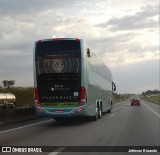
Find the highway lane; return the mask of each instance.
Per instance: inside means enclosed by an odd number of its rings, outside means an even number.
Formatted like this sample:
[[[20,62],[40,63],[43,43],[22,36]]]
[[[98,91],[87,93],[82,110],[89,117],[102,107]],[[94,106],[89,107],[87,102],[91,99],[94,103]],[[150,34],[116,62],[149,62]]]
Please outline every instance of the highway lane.
[[[84,119],[69,121],[58,123],[51,119],[44,118],[42,119],[31,121],[21,123],[3,127],[0,128],[0,146],[55,146],[160,146],[160,140],[160,106],[144,101],[143,100],[141,106],[130,106],[130,100],[124,102],[116,104],[113,108],[111,114],[105,114],[100,120],[96,121],[84,120]],[[78,154],[92,154],[91,152],[83,153],[75,153]],[[71,153],[58,153],[61,154],[73,154]],[[54,153],[50,153],[50,155],[56,155],[54,151]],[[43,154],[49,154],[48,152]],[[111,154],[116,154],[114,153],[108,153]]]

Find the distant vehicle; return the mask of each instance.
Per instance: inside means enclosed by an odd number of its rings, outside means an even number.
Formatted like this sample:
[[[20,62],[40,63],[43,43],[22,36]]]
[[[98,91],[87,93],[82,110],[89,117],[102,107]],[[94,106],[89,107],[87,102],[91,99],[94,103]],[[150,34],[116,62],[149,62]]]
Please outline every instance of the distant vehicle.
[[[134,105],[139,105],[140,107],[140,99],[138,97],[135,97],[131,98],[131,106]]]
[[[0,93],[0,109],[14,109],[16,106],[16,99],[15,95],[14,95],[10,93]]]
[[[111,112],[113,101],[113,91],[117,90],[113,81],[111,72],[107,66],[103,63],[99,56],[86,46],[85,42],[81,39],[73,38],[53,38],[55,39],[40,40],[35,42],[34,55],[34,74],[35,96],[35,101],[36,111],[38,115],[43,116],[48,116],[53,118],[58,121],[65,118],[70,117],[79,117],[84,116],[93,117],[94,120],[100,119],[103,112]]]

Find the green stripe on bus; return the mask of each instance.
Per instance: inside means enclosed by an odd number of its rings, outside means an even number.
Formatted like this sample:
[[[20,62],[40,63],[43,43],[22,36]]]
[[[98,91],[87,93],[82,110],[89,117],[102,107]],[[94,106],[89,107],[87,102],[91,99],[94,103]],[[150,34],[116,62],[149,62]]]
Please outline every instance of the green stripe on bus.
[[[41,104],[45,107],[52,108],[56,107],[54,108],[58,107],[56,108],[69,107],[73,107],[77,106],[78,103],[76,102],[67,102],[69,103],[63,102],[65,103],[59,102],[60,103],[55,102],[57,103],[43,103]]]

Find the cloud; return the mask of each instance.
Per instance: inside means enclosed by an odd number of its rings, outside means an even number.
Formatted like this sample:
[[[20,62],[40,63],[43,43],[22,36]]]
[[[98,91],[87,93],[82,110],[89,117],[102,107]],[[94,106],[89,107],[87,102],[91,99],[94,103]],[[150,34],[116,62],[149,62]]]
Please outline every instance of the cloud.
[[[135,63],[143,61],[146,61],[150,59],[158,59],[159,57],[159,38],[158,15],[158,9],[159,9],[158,5],[149,5],[141,7],[140,11],[130,15],[126,15],[118,18],[114,17],[110,18],[107,22],[100,24],[96,25],[99,29],[99,30],[103,32],[102,34],[105,34],[99,38],[94,38],[96,39],[90,41],[93,46],[95,49],[97,48],[99,52],[110,66],[116,66],[124,64]],[[106,34],[108,36],[103,36]]]
[[[11,0],[0,0],[0,16],[1,20],[0,29],[0,60],[1,64],[0,77],[0,81],[5,79],[12,80],[16,80],[16,85],[29,86],[33,86],[33,53],[34,43],[36,40],[50,38],[53,36],[58,37],[60,36],[65,37],[78,37],[84,39],[94,51],[96,51],[103,59],[106,65],[113,69],[118,84],[124,78],[122,74],[124,70],[128,71],[126,67],[129,66],[133,67],[133,64],[142,65],[142,67],[147,68],[151,64],[145,63],[152,59],[157,61],[159,54],[159,42],[158,17],[158,5],[152,0],[132,0],[128,1],[124,0],[120,3],[115,0],[101,0],[103,1],[93,0],[91,2],[84,0],[69,0],[66,2],[58,0]],[[144,69],[141,71],[138,68],[137,72],[141,72],[143,73]],[[126,90],[121,89],[121,84],[119,90],[124,92]],[[131,78],[132,83],[136,82]],[[28,82],[24,83],[25,78]],[[129,76],[127,72],[125,76]],[[117,78],[119,73],[121,76]]]
[[[159,59],[150,59],[150,60],[133,63],[126,65],[121,65],[114,67],[112,67],[111,66],[114,79],[114,80],[117,86],[117,92],[128,93],[141,93],[145,90],[150,90],[159,89],[160,82],[159,81],[160,77],[159,72]]]
[[[32,86],[33,84],[33,68],[32,64],[33,56],[31,54],[25,53],[27,54],[21,53],[13,53],[12,51],[8,51],[7,53],[0,57],[1,67],[0,73],[1,77],[0,76],[1,81],[6,80],[14,80],[16,81],[16,85],[18,86],[22,85],[23,86]]]
[[[20,14],[18,15],[31,13],[35,14],[37,12],[42,12],[48,9],[56,9],[58,12],[58,9],[71,7],[72,6],[76,3],[77,3],[77,0],[71,0],[67,3],[62,2],[58,0],[45,0],[47,1],[39,0],[17,0],[1,0],[0,3],[1,8],[0,9],[0,14],[3,15],[15,15]]]
[[[90,40],[90,44],[92,48],[100,54],[108,65],[111,66],[116,66],[124,64],[135,63],[142,61],[145,61],[151,59],[158,59],[159,55],[159,51],[158,34],[151,33],[153,34],[147,33],[127,31],[127,32],[122,31],[121,33],[115,33],[108,35],[108,37]],[[156,43],[155,41],[156,39]]]
[[[133,15],[127,15],[120,18],[116,18],[116,17],[110,19],[105,23],[98,24],[97,26],[105,28],[104,27],[111,29],[109,30],[129,30],[133,29],[133,30],[149,28],[158,28],[158,20],[159,6],[157,5],[151,6],[153,5],[149,5],[145,7],[140,8],[142,9],[141,10]],[[152,18],[155,17],[157,18]]]

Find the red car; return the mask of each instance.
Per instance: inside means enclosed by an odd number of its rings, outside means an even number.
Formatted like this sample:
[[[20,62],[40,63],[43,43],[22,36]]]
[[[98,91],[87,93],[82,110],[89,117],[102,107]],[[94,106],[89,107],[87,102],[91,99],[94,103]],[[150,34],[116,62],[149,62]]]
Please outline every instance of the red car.
[[[131,100],[131,106],[134,105],[139,105],[140,107],[140,99],[137,97],[133,97]]]

